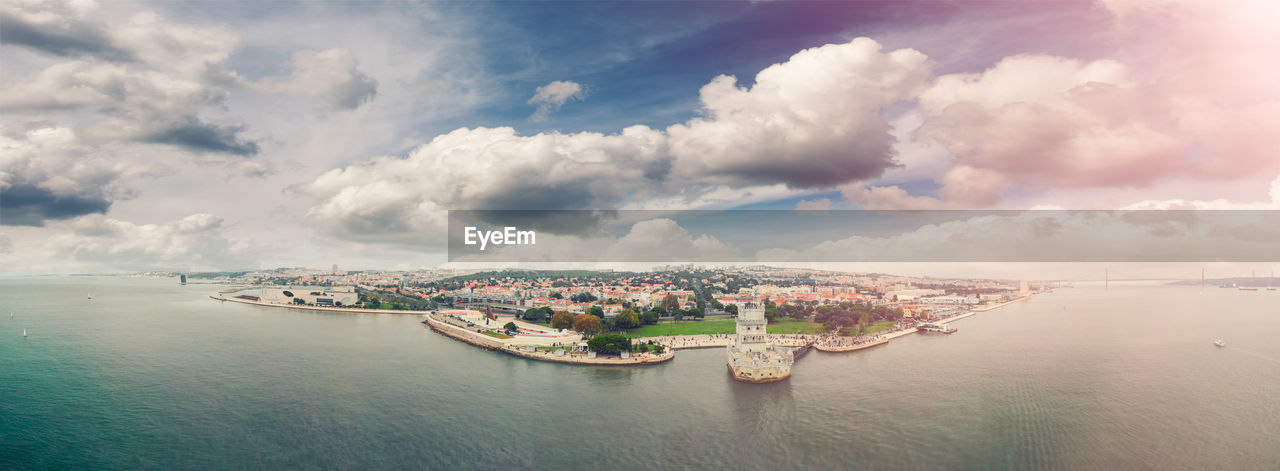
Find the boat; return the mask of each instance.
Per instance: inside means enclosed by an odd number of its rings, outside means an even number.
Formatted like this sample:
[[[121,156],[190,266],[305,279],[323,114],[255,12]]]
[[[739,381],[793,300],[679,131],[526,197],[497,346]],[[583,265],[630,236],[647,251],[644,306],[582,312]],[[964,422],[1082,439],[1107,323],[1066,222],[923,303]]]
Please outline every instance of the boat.
[[[92,299],[92,297],[91,293],[87,293],[87,299]]]
[[[1252,287],[1240,287],[1239,290],[1244,291],[1258,291],[1258,288]]]
[[[23,337],[26,338],[28,336],[27,331],[24,327],[23,333]]]
[[[1225,347],[1225,343],[1222,339],[1218,339],[1213,342],[1214,346],[1221,347]]]

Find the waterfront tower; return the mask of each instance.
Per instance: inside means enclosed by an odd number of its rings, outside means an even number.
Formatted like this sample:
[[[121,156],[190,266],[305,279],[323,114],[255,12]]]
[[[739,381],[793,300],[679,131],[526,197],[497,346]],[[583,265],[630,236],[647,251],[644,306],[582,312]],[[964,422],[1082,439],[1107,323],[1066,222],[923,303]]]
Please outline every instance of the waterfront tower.
[[[778,381],[788,378],[794,359],[792,351],[788,349],[779,349],[771,342],[766,334],[766,320],[764,314],[764,305],[757,303],[749,302],[740,305],[736,325],[736,333],[733,341],[727,350],[728,369],[735,380],[754,383],[762,383]]]

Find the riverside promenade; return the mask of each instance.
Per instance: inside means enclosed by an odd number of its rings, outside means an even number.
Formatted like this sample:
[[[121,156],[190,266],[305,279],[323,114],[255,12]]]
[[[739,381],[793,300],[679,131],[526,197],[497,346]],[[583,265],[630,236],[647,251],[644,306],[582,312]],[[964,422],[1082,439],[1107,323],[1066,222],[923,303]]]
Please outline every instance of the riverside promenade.
[[[334,307],[307,305],[273,303],[261,301],[255,301],[242,298],[219,296],[221,295],[210,295],[209,297],[214,300],[235,302],[277,308],[295,309],[299,310],[320,311],[352,313],[385,314],[400,314],[425,315],[434,311],[406,310],[395,310],[371,309],[348,307]]]
[[[971,311],[976,312],[984,312],[988,311],[1031,298],[1031,295],[1028,295],[998,304],[986,306],[981,306],[973,308]]]
[[[661,354],[645,353],[632,354],[627,358],[608,356],[599,356],[591,358],[584,354],[572,353],[557,354],[553,351],[541,350],[532,346],[520,346],[461,327],[453,325],[440,319],[434,314],[428,314],[424,323],[434,331],[451,338],[483,348],[501,352],[528,359],[570,364],[616,366],[633,366],[659,364],[674,359],[675,349],[669,349]]]

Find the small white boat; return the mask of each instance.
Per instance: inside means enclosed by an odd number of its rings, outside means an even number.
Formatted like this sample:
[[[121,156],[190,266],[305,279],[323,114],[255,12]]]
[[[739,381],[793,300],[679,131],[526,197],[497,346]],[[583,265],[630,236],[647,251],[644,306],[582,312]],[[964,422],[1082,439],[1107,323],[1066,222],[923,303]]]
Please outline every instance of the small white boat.
[[[27,333],[26,329],[24,327],[23,333],[23,337],[26,338],[28,336]]]
[[[1222,339],[1218,339],[1213,342],[1214,346],[1221,347],[1225,347],[1225,343]]]
[[[87,293],[87,299],[92,299],[92,297],[91,293]]]

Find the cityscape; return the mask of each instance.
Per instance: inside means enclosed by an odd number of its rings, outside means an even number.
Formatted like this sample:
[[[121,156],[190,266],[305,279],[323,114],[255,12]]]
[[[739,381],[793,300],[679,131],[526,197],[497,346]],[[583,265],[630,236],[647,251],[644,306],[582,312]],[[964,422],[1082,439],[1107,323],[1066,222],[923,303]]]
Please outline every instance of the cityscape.
[[[1280,65],[1280,2],[1168,0],[619,0],[211,1],[6,0],[0,3],[0,470],[590,470],[612,468],[703,470],[1280,470]]]

